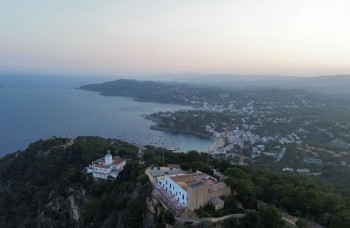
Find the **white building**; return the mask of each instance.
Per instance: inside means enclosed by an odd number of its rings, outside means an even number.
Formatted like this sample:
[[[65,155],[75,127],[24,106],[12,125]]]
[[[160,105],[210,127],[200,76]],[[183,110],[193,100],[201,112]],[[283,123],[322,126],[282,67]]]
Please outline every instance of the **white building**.
[[[199,172],[189,174],[183,174],[167,175],[157,178],[157,182],[156,184],[158,192],[158,196],[166,206],[175,212],[180,212],[186,207],[192,211],[199,208],[204,206],[209,203],[214,197],[227,196],[231,194],[230,188],[223,182],[219,182],[214,178],[206,174]],[[212,205],[216,207],[218,205]]]
[[[110,177],[115,179],[123,168],[127,162],[122,158],[115,156],[114,159],[110,153],[110,150],[107,150],[107,152],[104,158],[101,158],[91,163],[87,169],[87,173],[92,173],[94,178],[106,179]]]

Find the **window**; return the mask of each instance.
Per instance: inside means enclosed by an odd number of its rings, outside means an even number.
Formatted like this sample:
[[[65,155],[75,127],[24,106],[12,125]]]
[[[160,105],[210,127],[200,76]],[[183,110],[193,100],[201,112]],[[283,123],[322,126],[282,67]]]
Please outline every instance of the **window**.
[[[182,199],[184,200],[184,195],[182,195]]]

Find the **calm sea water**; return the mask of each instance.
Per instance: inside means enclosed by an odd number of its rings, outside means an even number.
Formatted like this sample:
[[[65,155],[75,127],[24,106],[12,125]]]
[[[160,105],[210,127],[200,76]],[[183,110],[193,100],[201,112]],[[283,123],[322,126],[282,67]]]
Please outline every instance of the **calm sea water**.
[[[178,148],[182,151],[194,150],[205,151],[213,144],[212,140],[189,135],[168,133],[149,129],[153,122],[143,119],[142,115],[158,111],[169,111],[189,108],[184,106],[143,102],[137,102],[130,98],[120,97],[104,97],[96,93],[74,89],[81,85],[96,82],[101,82],[101,79],[91,78],[86,79],[82,78],[32,77],[4,77],[0,78],[0,86],[6,86],[0,89],[0,157],[8,153],[24,149],[31,143],[39,139],[45,139],[55,136],[65,137],[86,136],[100,136],[120,139],[133,143]]]

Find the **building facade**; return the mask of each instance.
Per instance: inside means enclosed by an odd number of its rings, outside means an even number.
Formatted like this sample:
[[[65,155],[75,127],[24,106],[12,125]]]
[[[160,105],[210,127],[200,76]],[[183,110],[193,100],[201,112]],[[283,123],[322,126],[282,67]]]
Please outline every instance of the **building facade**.
[[[182,209],[187,207],[191,212],[210,203],[211,199],[215,197],[225,196],[230,195],[231,192],[229,187],[223,182],[219,182],[214,178],[206,174],[199,172],[189,174],[166,175],[157,178],[156,186],[158,190],[159,196],[166,205],[175,212]]]

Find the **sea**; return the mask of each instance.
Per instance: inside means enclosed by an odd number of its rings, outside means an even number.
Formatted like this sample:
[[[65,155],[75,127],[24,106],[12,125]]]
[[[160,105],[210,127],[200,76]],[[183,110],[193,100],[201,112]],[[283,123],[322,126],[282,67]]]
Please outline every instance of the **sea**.
[[[213,145],[213,140],[185,134],[172,133],[154,130],[149,127],[155,123],[144,118],[144,115],[159,111],[173,111],[183,109],[191,109],[191,107],[179,105],[147,102],[139,102],[127,97],[107,96],[102,96],[97,93],[78,89],[79,86],[92,83],[99,83],[110,80],[110,78],[77,76],[13,75],[0,75],[0,157],[10,153],[25,149],[31,143],[40,139],[55,137],[98,136],[123,140],[135,144],[161,146],[186,152],[191,150],[206,151]]]

